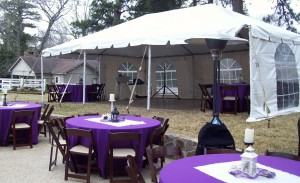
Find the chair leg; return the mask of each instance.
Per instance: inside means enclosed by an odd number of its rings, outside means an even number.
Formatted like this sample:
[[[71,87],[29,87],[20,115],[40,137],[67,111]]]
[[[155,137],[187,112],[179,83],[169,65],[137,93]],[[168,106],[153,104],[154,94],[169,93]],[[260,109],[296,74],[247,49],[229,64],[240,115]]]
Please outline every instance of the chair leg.
[[[109,158],[109,176],[110,182],[113,182],[113,163],[112,159]]]
[[[28,132],[29,133],[28,138],[28,143],[30,144],[30,148],[34,147],[33,146],[32,141],[32,129],[30,128]]]
[[[52,165],[56,165],[56,160],[52,161],[53,157],[53,144],[54,146],[53,141],[51,145],[50,156],[49,167],[49,171],[51,171],[51,169]]]
[[[13,130],[13,150],[16,150],[16,130]]]
[[[68,180],[68,173],[69,159],[69,153],[67,153],[66,156],[65,170],[65,180]]]

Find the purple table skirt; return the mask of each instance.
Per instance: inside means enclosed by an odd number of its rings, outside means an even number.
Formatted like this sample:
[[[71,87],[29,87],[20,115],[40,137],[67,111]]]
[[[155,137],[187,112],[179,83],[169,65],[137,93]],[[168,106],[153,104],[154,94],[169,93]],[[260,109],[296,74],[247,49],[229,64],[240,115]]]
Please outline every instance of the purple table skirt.
[[[67,90],[67,91],[71,93],[70,96],[71,94],[71,102],[83,102],[83,85],[75,84],[69,84]],[[88,98],[87,95],[90,90],[92,90],[92,85],[86,85],[86,88],[85,101],[88,102]]]
[[[168,164],[161,170],[160,175],[160,183],[197,183],[201,182],[208,183],[219,183],[224,181],[219,180],[204,173],[194,168],[198,166],[224,162],[235,161],[240,161],[240,154],[216,154],[214,155],[203,155],[185,158],[178,160],[176,160]],[[300,162],[276,157],[266,156],[259,156],[257,162],[264,165],[293,174],[300,177]]]
[[[237,108],[238,112],[243,112],[247,111],[247,107],[246,102],[244,98],[244,97],[249,95],[249,91],[247,91],[247,86],[248,88],[249,84],[243,83],[238,83],[234,84],[229,84],[233,86],[237,86],[238,90],[238,104]],[[221,92],[220,94],[219,102],[220,112],[224,111],[223,110],[223,104],[221,98]],[[226,108],[233,108],[234,106],[233,102],[226,102],[225,105]],[[226,96],[233,96],[233,93],[230,91],[225,91],[227,92],[223,94]],[[222,85],[221,83],[220,85]]]
[[[147,124],[121,127],[116,127],[104,124],[88,121],[84,119],[91,118],[95,118],[95,116],[83,116],[79,117],[71,118],[66,121],[67,128],[73,128],[92,129],[98,155],[98,165],[103,177],[106,177],[106,168],[108,148],[108,136],[109,132],[134,132],[141,133],[142,135],[140,147],[139,158],[138,164],[141,169],[142,165],[142,161],[146,146],[147,146],[148,139],[150,135],[154,128],[160,126],[160,121],[149,118],[126,116],[124,115],[125,119],[145,122]],[[86,142],[82,142],[82,144],[86,144]]]
[[[34,116],[32,126],[32,141],[34,144],[38,143],[38,124],[37,122],[40,116],[41,110],[41,105],[39,104],[30,103],[16,102],[9,102],[8,105],[21,104],[27,104],[27,106],[23,107],[17,107],[19,108],[7,106],[0,106],[0,141],[1,145],[7,145],[8,135],[10,127],[10,125],[12,117],[14,111],[23,110],[34,110]]]

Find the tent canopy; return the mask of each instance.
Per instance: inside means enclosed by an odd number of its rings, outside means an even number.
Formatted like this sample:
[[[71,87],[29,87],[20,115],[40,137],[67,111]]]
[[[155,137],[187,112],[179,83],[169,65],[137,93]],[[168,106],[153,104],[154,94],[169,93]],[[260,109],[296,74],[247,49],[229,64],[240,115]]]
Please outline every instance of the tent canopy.
[[[222,38],[225,33],[231,36],[237,36],[248,39],[248,31],[241,31],[245,28],[251,27],[253,36],[268,40],[272,37],[278,37],[279,34],[282,39],[300,41],[299,35],[290,32],[282,29],[251,18],[211,4],[163,12],[145,15],[135,19],[80,38],[54,47],[43,50],[43,56],[66,54],[73,52],[79,52],[84,49],[87,53],[92,53],[106,55],[116,55],[132,57],[141,57],[143,53],[142,45],[152,45],[152,57],[177,56],[206,53],[208,52],[204,43],[202,47],[192,45],[188,45],[184,40],[197,37],[212,38]],[[170,45],[167,50],[160,47],[160,46]],[[238,49],[244,49],[247,47],[241,48],[239,45]],[[125,48],[123,49],[112,49],[114,48]],[[171,45],[180,45],[175,47]],[[236,47],[230,49],[236,50]]]
[[[287,114],[293,112],[299,112],[299,106],[285,110],[278,111],[278,96],[274,92],[278,94],[276,70],[274,56],[278,45],[284,43],[291,47],[294,54],[295,66],[298,74],[300,67],[300,37],[299,35],[283,29],[217,6],[213,4],[205,5],[145,15],[135,19],[77,39],[43,50],[42,55],[46,57],[63,54],[76,53],[80,53],[83,49],[86,54],[106,55],[138,58],[143,56],[144,50],[146,45],[151,45],[150,57],[154,58],[165,57],[183,56],[200,55],[209,53],[203,38],[224,39],[224,37],[237,37],[249,40],[249,42],[237,44],[228,42],[224,51],[249,51],[251,96],[251,111],[250,116],[247,121],[255,121],[278,115]],[[192,38],[201,38],[197,45],[187,44],[185,41]],[[148,91],[150,88],[150,76],[148,73]],[[269,108],[271,112],[270,114],[266,112],[265,107]]]

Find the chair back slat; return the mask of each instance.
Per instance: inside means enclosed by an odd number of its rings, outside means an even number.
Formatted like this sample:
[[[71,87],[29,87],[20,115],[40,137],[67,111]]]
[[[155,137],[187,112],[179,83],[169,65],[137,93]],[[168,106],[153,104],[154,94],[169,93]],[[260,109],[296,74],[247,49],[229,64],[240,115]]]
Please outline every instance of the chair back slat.
[[[284,152],[270,152],[269,150],[265,150],[265,154],[266,156],[270,156],[279,157],[292,160],[300,161],[300,157],[296,155]]]

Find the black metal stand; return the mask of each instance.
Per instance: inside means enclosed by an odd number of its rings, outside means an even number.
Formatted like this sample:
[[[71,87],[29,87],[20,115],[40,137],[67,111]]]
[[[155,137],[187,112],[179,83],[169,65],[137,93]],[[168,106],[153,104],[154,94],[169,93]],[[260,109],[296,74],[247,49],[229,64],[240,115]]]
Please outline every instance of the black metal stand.
[[[164,66],[164,83],[163,81],[164,84],[157,92],[153,94],[151,98],[152,98],[157,94],[163,89],[162,97],[164,97],[165,93],[166,88],[167,89],[175,96],[179,99],[181,98],[176,94],[169,88],[166,86],[166,69]]]
[[[7,106],[6,97],[7,94],[4,94],[3,102],[3,106]]]
[[[254,145],[254,141],[253,143],[248,143],[244,142],[244,143],[247,147],[252,146]]]

